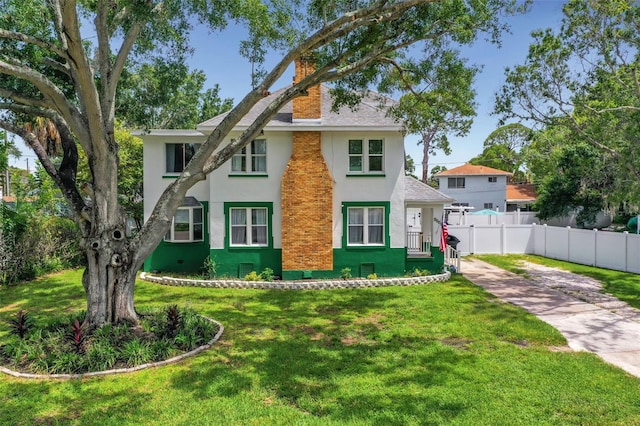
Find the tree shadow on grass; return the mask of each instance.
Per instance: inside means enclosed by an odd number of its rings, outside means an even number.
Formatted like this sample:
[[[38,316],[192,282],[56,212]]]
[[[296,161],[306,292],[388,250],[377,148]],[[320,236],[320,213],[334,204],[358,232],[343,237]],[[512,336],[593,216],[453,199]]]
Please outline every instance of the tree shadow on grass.
[[[230,397],[257,389],[271,393],[272,397],[300,412],[337,421],[349,419],[357,423],[373,421],[382,424],[405,424],[408,420],[425,424],[426,414],[434,418],[454,418],[464,410],[463,404],[457,400],[444,401],[434,395],[432,388],[444,385],[451,380],[464,381],[465,372],[458,367],[473,364],[475,357],[470,351],[449,347],[429,338],[400,336],[398,330],[376,323],[376,313],[397,296],[393,291],[347,291],[328,296],[320,292],[267,292],[254,295],[255,304],[232,312],[219,312],[226,327],[224,340],[212,350],[210,355],[193,361],[190,370],[172,376],[171,386],[196,398],[204,400],[215,395]]]
[[[49,381],[38,381],[16,382],[2,386],[5,390],[2,400],[2,408],[0,416],[0,423],[8,425],[21,424],[67,424],[72,423],[86,425],[121,425],[131,412],[135,410],[135,416],[141,420],[153,416],[151,410],[145,408],[146,404],[152,394],[130,387],[112,392],[108,386],[102,386],[103,381],[94,379],[93,383],[89,381],[74,380],[69,382]],[[59,395],[52,399],[51,392],[55,392]]]

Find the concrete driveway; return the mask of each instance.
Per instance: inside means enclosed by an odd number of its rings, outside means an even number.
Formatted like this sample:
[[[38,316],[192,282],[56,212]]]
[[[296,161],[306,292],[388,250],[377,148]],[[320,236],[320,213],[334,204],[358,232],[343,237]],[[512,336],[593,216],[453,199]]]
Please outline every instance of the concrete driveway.
[[[465,278],[487,290],[499,298],[525,309],[559,330],[567,340],[569,347],[575,350],[583,350],[597,354],[606,361],[621,368],[636,377],[640,377],[640,312],[613,297],[604,295],[595,289],[591,279],[556,269],[536,266],[531,272],[532,279],[527,279],[476,259],[463,258],[461,269]]]

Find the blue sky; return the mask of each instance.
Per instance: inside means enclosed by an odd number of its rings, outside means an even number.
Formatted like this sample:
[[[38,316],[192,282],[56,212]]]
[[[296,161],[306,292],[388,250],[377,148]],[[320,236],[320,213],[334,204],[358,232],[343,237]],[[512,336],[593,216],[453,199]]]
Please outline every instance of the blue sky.
[[[504,68],[522,63],[525,59],[530,41],[530,34],[532,30],[559,26],[562,16],[562,0],[535,0],[529,14],[505,18],[511,27],[511,34],[503,34],[501,48],[481,39],[472,46],[462,49],[463,54],[472,64],[481,65],[483,68],[475,83],[477,94],[478,109],[474,124],[469,135],[463,138],[451,138],[452,155],[447,156],[439,152],[430,158],[430,166],[441,165],[451,168],[461,165],[482,151],[483,140],[497,127],[498,117],[491,116],[494,94],[500,87],[504,79]],[[211,87],[216,83],[220,85],[222,97],[232,97],[236,103],[250,90],[251,65],[238,54],[238,43],[243,37],[242,31],[232,28],[221,34],[211,34],[205,29],[196,29],[192,35],[192,43],[194,53],[189,62],[192,69],[201,69],[207,74],[207,87]],[[422,158],[421,146],[417,146],[418,136],[408,135],[405,144],[406,152],[412,156],[416,163],[418,175]],[[25,169],[27,160],[32,170],[36,159],[34,154],[27,148],[22,145],[20,140],[19,145],[24,155],[19,161],[11,160],[11,164]],[[289,70],[273,88],[274,89],[290,84],[294,70]],[[267,59],[267,66],[275,64],[280,58],[275,55]]]

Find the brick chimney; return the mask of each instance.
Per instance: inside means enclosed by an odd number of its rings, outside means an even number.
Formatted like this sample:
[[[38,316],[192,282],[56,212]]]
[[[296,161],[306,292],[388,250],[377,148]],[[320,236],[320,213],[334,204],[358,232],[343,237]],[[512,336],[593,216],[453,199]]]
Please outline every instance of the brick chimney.
[[[293,120],[304,120],[321,119],[321,90],[319,84],[308,89],[308,93],[297,97],[293,99]],[[294,84],[296,84],[314,71],[315,69],[312,59],[303,57],[296,60],[295,63],[295,69]]]
[[[292,134],[292,153],[281,181],[282,233],[282,266],[284,279],[298,279],[303,277],[302,271],[333,271],[333,179],[322,154],[322,131],[294,130]],[[308,89],[308,94],[293,99],[293,122],[314,121],[321,119],[320,85]],[[294,84],[313,72],[313,65],[309,60],[301,59],[296,62],[296,74]]]

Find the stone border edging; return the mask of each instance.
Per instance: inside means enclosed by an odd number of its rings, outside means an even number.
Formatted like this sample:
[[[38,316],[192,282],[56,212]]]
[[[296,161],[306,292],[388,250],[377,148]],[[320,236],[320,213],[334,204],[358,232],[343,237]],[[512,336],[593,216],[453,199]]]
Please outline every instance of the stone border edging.
[[[123,368],[108,370],[93,372],[74,374],[40,374],[24,373],[15,371],[0,365],[0,372],[4,373],[13,377],[31,379],[78,379],[110,375],[124,373],[129,373],[176,363],[184,359],[195,355],[208,349],[216,343],[222,335],[224,331],[224,326],[219,322],[207,317],[201,316],[219,327],[218,331],[214,337],[207,343],[189,352],[161,361],[143,364],[129,368]]]
[[[294,290],[314,290],[360,288],[419,285],[431,283],[449,281],[452,272],[447,271],[441,274],[413,277],[380,278],[374,279],[323,280],[309,281],[277,281],[273,282],[261,281],[246,281],[238,279],[230,280],[198,280],[192,279],[154,276],[145,272],[140,274],[140,279],[149,282],[170,286],[216,288],[259,289]]]

